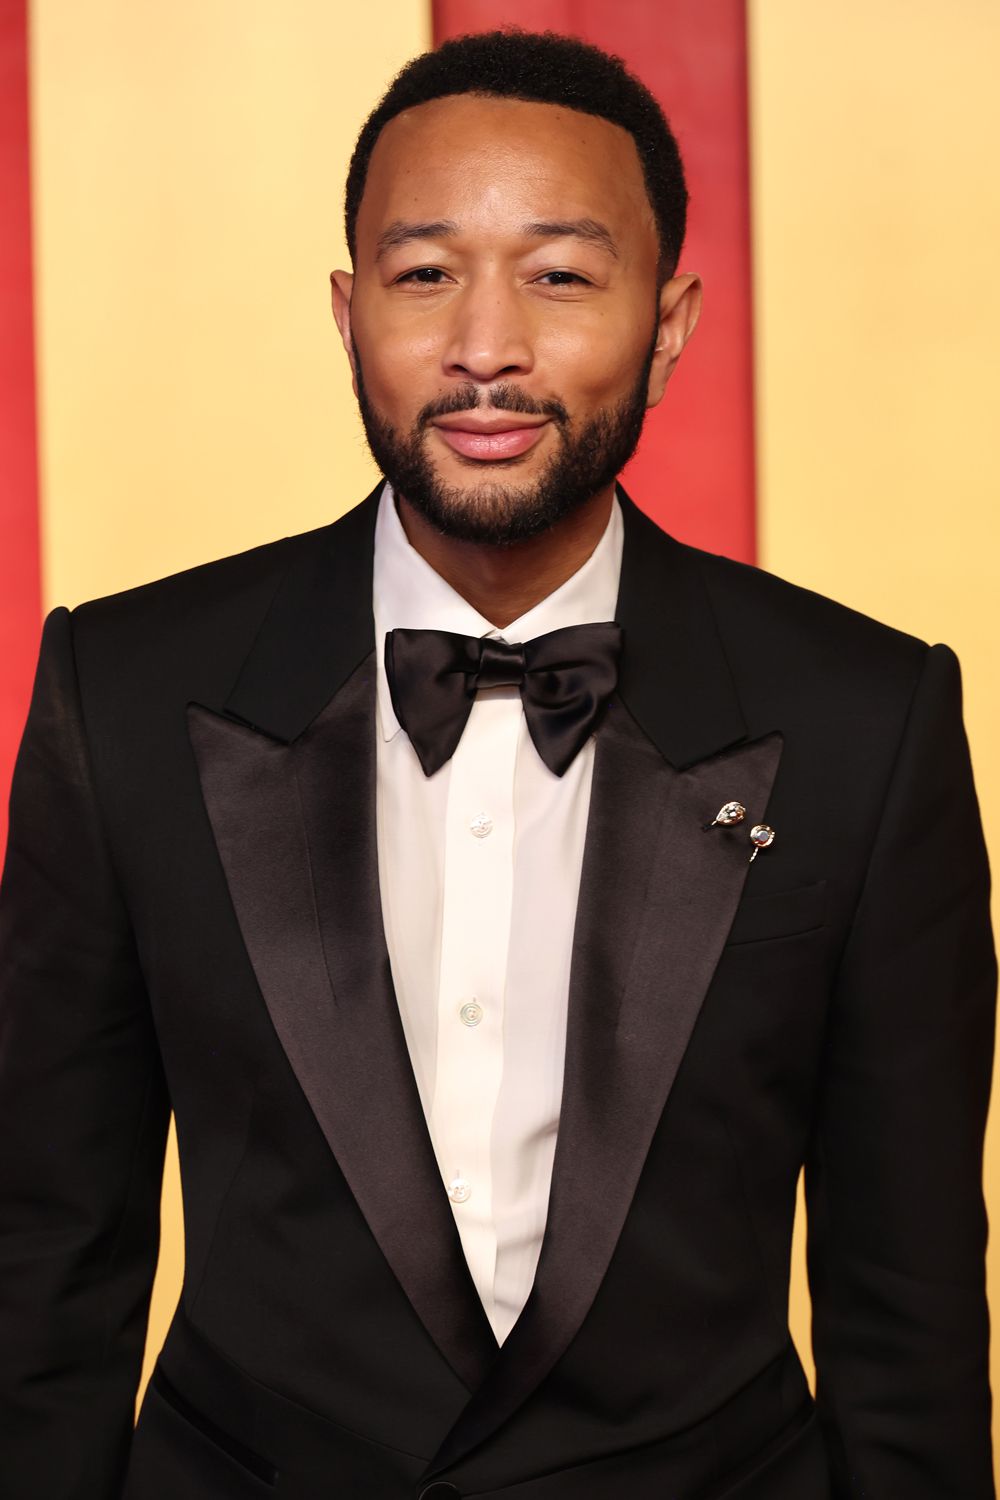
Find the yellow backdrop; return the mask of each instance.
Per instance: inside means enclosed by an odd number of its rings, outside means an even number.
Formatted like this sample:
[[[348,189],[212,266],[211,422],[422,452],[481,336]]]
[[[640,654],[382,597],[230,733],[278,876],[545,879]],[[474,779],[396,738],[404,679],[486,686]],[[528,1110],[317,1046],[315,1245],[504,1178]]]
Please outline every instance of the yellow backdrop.
[[[364,114],[394,68],[428,42],[424,0],[382,0],[376,13],[319,0],[175,0],[167,7],[126,0],[35,0],[31,3],[45,592],[48,605],[77,602],[330,519],[364,494],[372,476],[327,307],[327,271],[343,261],[339,198],[350,144]],[[994,602],[1000,534],[994,506],[993,364],[1000,333],[998,277],[1000,112],[992,72],[1000,47],[1000,11],[992,0],[966,0],[956,11],[931,0],[750,0],[760,497],[763,565],[930,639],[949,641],[965,663],[968,722],[988,830],[998,827],[1000,800],[991,776],[1000,744],[1000,700],[993,685],[1000,633]],[[176,1300],[182,1263],[180,1209],[173,1154],[164,1194],[164,1239],[150,1331],[152,1358]],[[791,1307],[796,1336],[807,1350],[807,1303],[799,1249]],[[994,1214],[999,1214],[996,1134],[987,1159]]]
[[[1000,870],[999,713],[996,666],[1000,654],[996,418],[1000,291],[995,265],[1000,238],[1000,186],[995,167],[1000,131],[995,62],[1000,53],[1000,8],[990,0],[967,0],[950,12],[934,0],[752,0],[750,11],[758,447],[763,566],[931,641],[945,640],[963,662],[967,722],[994,870]],[[1000,1149],[994,1108],[987,1146],[987,1184],[994,1223],[1000,1223]],[[808,1348],[808,1301],[799,1251],[792,1297],[793,1325],[800,1348]],[[994,1236],[989,1266],[996,1308],[1000,1261]],[[1000,1381],[1000,1339],[994,1339],[994,1390]]]
[[[313,0],[173,0],[167,6],[132,0],[31,0],[31,42],[44,586],[47,606],[76,603],[328,521],[363,497],[375,482],[329,305],[329,270],[349,264],[342,236],[342,189],[353,140],[370,107],[399,65],[429,45],[429,6],[422,0],[379,0],[377,10]],[[184,1258],[175,1142],[171,1136],[164,1191],[162,1247],[150,1323],[144,1384],[177,1301]]]

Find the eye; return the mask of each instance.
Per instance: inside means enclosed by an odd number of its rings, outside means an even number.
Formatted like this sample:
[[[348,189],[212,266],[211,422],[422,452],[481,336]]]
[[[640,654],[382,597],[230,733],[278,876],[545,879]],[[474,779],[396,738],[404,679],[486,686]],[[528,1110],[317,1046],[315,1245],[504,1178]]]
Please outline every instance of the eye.
[[[432,267],[419,267],[402,274],[396,278],[396,284],[438,285],[444,280],[445,274],[440,268]]]
[[[555,287],[569,286],[573,285],[588,286],[592,284],[586,278],[576,273],[563,270],[555,270],[543,274],[537,280]]]

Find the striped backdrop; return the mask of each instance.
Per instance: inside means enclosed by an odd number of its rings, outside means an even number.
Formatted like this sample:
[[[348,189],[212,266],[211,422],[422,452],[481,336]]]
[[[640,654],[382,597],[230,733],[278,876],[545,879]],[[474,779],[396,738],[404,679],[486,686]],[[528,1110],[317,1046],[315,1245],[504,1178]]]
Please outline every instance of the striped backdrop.
[[[27,704],[42,614],[332,519],[368,490],[372,473],[328,309],[327,272],[346,263],[340,224],[340,189],[356,129],[395,69],[434,39],[506,23],[575,33],[619,53],[661,98],[681,143],[691,178],[691,230],[681,267],[703,274],[705,318],[626,476],[631,492],[656,519],[687,541],[763,565],[924,637],[954,644],[965,666],[967,718],[988,832],[1000,850],[1000,706],[995,663],[1000,654],[995,351],[1000,339],[1000,185],[995,169],[1000,121],[992,64],[1000,52],[1000,11],[993,0],[967,0],[953,10],[928,0],[450,0],[381,0],[377,8],[272,0],[0,0],[0,793],[5,793]],[[158,1346],[178,1291],[181,1261],[181,1210],[172,1155],[149,1352]],[[793,1329],[806,1347],[808,1309],[798,1245],[792,1300]],[[988,1141],[988,1173],[996,1209],[1000,1146]]]

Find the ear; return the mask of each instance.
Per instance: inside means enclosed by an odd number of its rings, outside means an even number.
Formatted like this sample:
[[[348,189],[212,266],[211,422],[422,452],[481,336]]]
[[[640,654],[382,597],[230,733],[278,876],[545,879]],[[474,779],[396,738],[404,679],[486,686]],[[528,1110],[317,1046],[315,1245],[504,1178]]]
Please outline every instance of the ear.
[[[330,275],[332,311],[351,366],[354,393],[357,397],[357,381],[355,357],[351,331],[351,312],[350,307],[353,284],[353,273],[341,270],[334,270]]]
[[[657,337],[647,390],[647,407],[654,407],[662,399],[666,385],[687,342],[693,333],[699,318],[702,302],[702,285],[699,277],[691,272],[672,278],[665,284],[659,295]]]

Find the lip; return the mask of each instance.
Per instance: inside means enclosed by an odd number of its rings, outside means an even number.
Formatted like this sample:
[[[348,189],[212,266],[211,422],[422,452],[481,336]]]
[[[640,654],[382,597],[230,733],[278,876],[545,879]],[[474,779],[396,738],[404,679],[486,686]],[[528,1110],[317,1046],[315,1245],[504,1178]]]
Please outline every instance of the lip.
[[[478,419],[470,415],[459,420],[441,421],[433,424],[445,443],[460,456],[480,461],[500,461],[525,454],[537,443],[548,424],[547,419],[532,423],[519,422],[515,425],[507,418],[498,417]]]

